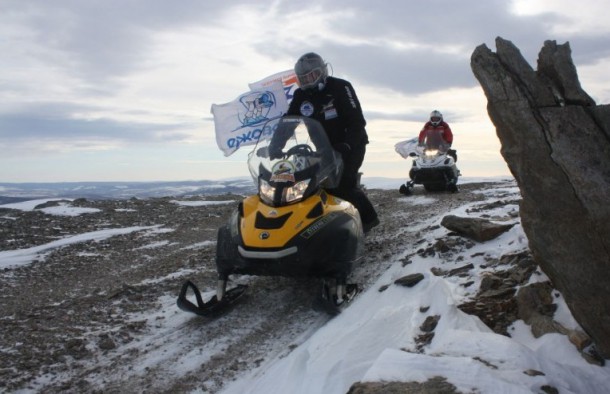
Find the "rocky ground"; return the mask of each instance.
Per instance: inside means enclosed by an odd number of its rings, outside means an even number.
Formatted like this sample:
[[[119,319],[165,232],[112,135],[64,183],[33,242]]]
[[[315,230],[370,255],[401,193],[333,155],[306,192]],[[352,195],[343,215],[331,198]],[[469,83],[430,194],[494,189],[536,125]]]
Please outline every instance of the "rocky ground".
[[[175,300],[183,280],[191,279],[205,290],[213,290],[216,280],[214,261],[216,232],[242,197],[233,195],[210,197],[194,197],[190,200],[228,200],[225,204],[198,206],[179,205],[171,198],[112,200],[75,200],[70,205],[100,209],[96,212],[73,216],[48,215],[40,210],[26,211],[0,209],[0,251],[36,247],[71,236],[113,228],[142,227],[129,233],[97,241],[78,242],[51,250],[33,263],[0,271],[0,391],[71,392],[87,393],[182,392],[198,389],[212,393],[219,391],[225,383],[273,358],[284,356],[330,318],[313,311],[310,304],[318,284],[312,280],[254,277],[237,278],[250,285],[247,295],[229,314],[213,320],[190,315],[177,309]],[[366,239],[364,261],[354,269],[353,278],[365,288],[369,287],[390,264],[389,260],[409,245],[421,243],[420,253],[448,252],[457,244],[447,241],[428,244],[422,242],[422,232],[408,229],[454,208],[483,199],[479,191],[494,184],[464,184],[458,194],[437,193],[438,204],[426,204],[405,212],[396,190],[367,190],[380,214],[381,223]],[[533,270],[530,256],[512,256],[520,262],[524,270],[488,281],[479,298],[462,309],[479,316],[491,327],[501,333],[516,317],[514,287]],[[195,368],[187,361],[197,357],[199,361]],[[438,275],[459,275],[459,272],[437,272]],[[516,203],[499,199],[498,204]]]

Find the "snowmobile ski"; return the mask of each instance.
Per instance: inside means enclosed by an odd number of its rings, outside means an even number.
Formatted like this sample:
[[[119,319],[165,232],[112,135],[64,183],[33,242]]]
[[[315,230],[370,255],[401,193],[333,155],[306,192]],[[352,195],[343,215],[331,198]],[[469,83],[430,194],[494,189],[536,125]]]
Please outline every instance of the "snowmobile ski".
[[[331,316],[335,316],[341,313],[341,312],[355,297],[361,290],[357,284],[351,284],[343,285],[343,288],[338,290],[336,286],[329,286],[329,284],[325,282],[322,286],[322,290],[314,300],[312,306],[314,310],[327,313]]]
[[[201,316],[210,317],[218,316],[220,314],[226,311],[238,301],[244,293],[248,286],[246,285],[239,285],[226,291],[221,299],[219,301],[217,295],[214,295],[209,301],[204,302],[200,292],[196,285],[190,281],[187,280],[183,285],[177,300],[177,305],[181,310],[193,313]],[[189,288],[193,291],[197,302],[197,306],[185,297]]]

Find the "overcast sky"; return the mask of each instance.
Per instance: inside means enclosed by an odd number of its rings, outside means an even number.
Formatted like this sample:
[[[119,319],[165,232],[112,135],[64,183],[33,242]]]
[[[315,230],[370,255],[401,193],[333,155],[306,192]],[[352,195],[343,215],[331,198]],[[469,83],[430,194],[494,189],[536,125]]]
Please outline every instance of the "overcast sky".
[[[301,54],[314,50],[332,65],[333,75],[352,81],[364,109],[370,141],[363,169],[365,176],[407,177],[410,164],[394,151],[394,144],[416,135],[432,110],[439,109],[454,131],[460,169],[465,176],[485,176],[510,174],[499,153],[500,145],[486,111],[486,99],[470,68],[470,57],[475,48],[483,43],[495,52],[495,38],[499,36],[514,43],[533,67],[545,40],[569,42],[582,86],[600,104],[610,103],[610,29],[607,0],[547,0],[381,1],[359,0],[263,1],[61,0],[0,0],[0,182],[197,180],[249,175],[245,162],[247,146],[226,159],[216,145],[210,105],[225,103],[248,91],[248,84],[292,67]]]

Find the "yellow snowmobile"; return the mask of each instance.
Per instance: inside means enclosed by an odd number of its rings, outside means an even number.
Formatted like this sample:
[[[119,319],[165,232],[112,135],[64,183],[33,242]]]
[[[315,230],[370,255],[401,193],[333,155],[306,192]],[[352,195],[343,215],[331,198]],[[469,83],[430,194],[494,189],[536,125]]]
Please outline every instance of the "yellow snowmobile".
[[[183,310],[206,316],[214,315],[230,306],[243,294],[247,286],[239,285],[227,290],[228,276],[237,274],[246,275],[297,277],[316,277],[322,279],[322,291],[315,304],[331,314],[340,312],[339,306],[350,300],[357,291],[357,285],[346,283],[353,265],[361,258],[364,241],[362,225],[359,214],[352,204],[334,196],[329,192],[338,185],[342,169],[341,155],[333,149],[320,123],[312,119],[298,116],[286,116],[263,127],[269,135],[263,134],[248,157],[249,170],[258,188],[258,193],[243,200],[232,214],[227,224],[218,230],[216,264],[219,278],[216,293],[210,300],[204,301],[197,287],[190,280],[184,283],[177,302],[178,306]],[[197,305],[186,298],[189,288],[195,295]]]

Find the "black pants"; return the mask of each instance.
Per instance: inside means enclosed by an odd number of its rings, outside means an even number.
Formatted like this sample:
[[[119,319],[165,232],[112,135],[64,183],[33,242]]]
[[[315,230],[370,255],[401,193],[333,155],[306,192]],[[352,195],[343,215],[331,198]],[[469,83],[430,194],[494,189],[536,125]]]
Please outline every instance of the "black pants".
[[[363,162],[366,150],[366,145],[354,147],[348,152],[343,154],[344,167],[341,179],[338,187],[328,191],[332,194],[353,204],[360,214],[363,223],[369,223],[377,218],[377,214],[372,204],[362,189],[358,186],[358,172]]]

